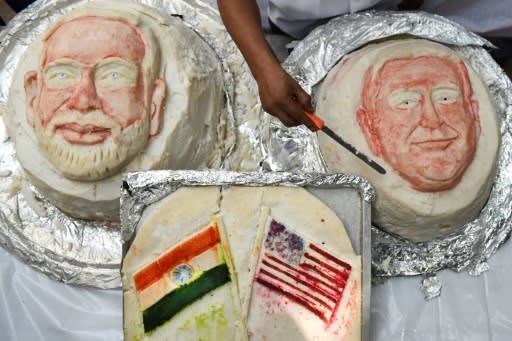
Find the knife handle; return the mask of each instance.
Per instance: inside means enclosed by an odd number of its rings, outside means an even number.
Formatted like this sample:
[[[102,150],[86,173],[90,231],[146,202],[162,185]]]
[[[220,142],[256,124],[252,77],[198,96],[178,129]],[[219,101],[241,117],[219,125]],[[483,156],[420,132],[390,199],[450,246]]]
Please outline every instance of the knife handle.
[[[308,118],[316,127],[317,129],[321,130],[324,126],[325,125],[323,120],[317,116],[312,113],[305,110],[303,112]]]

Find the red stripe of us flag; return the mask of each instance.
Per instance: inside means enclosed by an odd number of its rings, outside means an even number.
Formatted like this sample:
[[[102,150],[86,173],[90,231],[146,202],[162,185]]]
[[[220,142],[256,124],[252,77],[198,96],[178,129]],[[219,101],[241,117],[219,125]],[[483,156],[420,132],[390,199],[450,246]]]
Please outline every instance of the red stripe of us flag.
[[[342,299],[345,287],[351,271],[352,266],[312,243],[306,243],[303,238],[272,219],[265,241],[256,276],[256,281],[296,302],[316,315],[329,324],[337,310]]]

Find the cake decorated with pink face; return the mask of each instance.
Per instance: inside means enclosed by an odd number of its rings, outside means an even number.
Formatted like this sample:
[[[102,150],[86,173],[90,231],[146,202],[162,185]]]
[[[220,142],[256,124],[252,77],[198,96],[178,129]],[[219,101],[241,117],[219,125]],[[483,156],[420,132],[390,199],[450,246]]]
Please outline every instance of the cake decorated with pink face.
[[[441,44],[419,39],[397,39],[368,45],[347,55],[329,72],[318,91],[316,113],[326,121],[331,128],[362,152],[374,159],[386,169],[387,174],[382,175],[374,171],[327,137],[319,134],[319,142],[324,159],[330,171],[350,173],[366,177],[375,187],[377,195],[372,212],[372,222],[384,229],[416,242],[425,241],[448,234],[478,216],[488,197],[494,180],[500,138],[498,118],[486,86],[473,69],[451,49]]]
[[[118,220],[121,177],[124,172],[157,169],[198,169],[219,166],[224,154],[225,122],[226,107],[221,64],[215,53],[204,40],[178,18],[165,19],[151,9],[137,4],[103,1],[87,3],[68,12],[30,45],[18,64],[9,98],[8,131],[14,139],[17,157],[30,181],[58,207],[75,218]]]

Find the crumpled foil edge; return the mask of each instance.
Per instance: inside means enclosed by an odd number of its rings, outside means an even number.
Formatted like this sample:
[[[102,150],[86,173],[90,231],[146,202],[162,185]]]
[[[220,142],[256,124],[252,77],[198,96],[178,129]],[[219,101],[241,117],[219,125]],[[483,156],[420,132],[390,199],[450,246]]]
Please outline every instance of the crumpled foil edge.
[[[172,171],[160,170],[162,171],[134,172],[125,174],[123,182],[121,198],[121,214],[122,236],[123,242],[127,244],[134,237],[138,223],[145,208],[174,192],[180,187],[193,186],[217,186],[240,185],[253,187],[258,186],[313,186],[319,188],[326,188],[337,186],[357,189],[362,199],[366,202],[371,203],[375,197],[374,189],[368,181],[361,177],[343,174],[308,173],[270,172],[263,173],[259,172],[239,172],[210,170],[206,171]]]

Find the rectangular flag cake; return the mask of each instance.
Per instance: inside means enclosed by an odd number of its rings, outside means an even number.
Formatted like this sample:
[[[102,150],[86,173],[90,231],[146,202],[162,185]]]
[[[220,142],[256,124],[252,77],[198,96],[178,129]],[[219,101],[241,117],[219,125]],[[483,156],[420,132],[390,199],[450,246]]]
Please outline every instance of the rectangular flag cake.
[[[354,251],[350,238],[341,220],[333,210],[303,188],[226,186],[206,186],[182,188],[164,198],[145,212],[139,224],[138,231],[123,261],[124,325],[126,340],[229,341],[291,340],[296,341],[361,341],[361,259]]]

